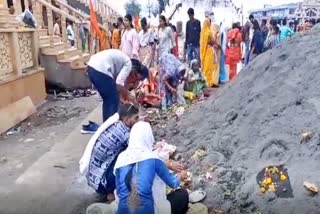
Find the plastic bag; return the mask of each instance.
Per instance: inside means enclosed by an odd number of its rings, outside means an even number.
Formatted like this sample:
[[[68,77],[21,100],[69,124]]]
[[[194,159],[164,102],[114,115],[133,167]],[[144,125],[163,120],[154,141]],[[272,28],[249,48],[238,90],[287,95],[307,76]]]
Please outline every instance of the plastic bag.
[[[37,24],[35,19],[34,18],[33,14],[31,13],[29,9],[26,9],[25,11],[16,17],[16,20],[23,24],[27,25],[29,27],[36,28]]]

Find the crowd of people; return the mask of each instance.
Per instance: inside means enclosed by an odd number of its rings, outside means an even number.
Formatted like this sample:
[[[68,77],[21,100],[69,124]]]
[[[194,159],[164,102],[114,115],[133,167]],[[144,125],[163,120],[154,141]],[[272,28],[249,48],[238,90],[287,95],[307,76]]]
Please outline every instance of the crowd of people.
[[[153,151],[157,149],[150,124],[139,120],[139,104],[148,107],[155,107],[166,109],[175,103],[185,103],[185,97],[191,99],[203,99],[208,88],[214,88],[236,77],[239,63],[246,65],[252,61],[260,54],[267,50],[275,47],[284,40],[290,39],[296,32],[286,19],[280,20],[264,20],[260,23],[251,15],[243,27],[239,23],[235,23],[230,27],[225,23],[215,24],[213,14],[208,13],[202,25],[194,16],[194,11],[191,7],[188,11],[189,19],[186,25],[186,33],[184,45],[184,56],[179,55],[178,36],[175,26],[169,24],[164,16],[160,16],[158,28],[149,25],[146,18],[142,18],[139,25],[134,26],[132,16],[127,14],[124,18],[118,18],[118,22],[113,24],[112,34],[110,42],[112,49],[101,51],[92,56],[88,62],[87,71],[90,80],[101,96],[103,101],[103,124],[97,127],[80,161],[80,171],[86,175],[88,183],[97,193],[105,195],[108,202],[115,201],[117,205],[117,213],[121,214],[134,213],[162,213],[183,214],[187,212],[189,197],[188,192],[179,186],[187,177],[184,165],[178,162],[161,158]],[[193,98],[179,92],[179,86],[184,91],[193,94]],[[166,185],[174,189],[170,194],[166,196]]]

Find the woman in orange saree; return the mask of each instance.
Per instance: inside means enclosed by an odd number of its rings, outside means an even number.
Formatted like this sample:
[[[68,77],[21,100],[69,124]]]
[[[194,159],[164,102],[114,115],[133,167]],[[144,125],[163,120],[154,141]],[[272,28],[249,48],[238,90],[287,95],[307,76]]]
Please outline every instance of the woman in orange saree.
[[[242,35],[239,28],[241,27],[236,23],[234,23],[232,28],[228,33],[228,39],[229,45],[227,53],[227,59],[226,61],[228,65],[229,63],[229,80],[232,80],[237,74],[237,64],[240,62],[242,54],[241,53],[241,49]]]
[[[200,42],[200,51],[201,67],[203,72],[203,76],[204,76],[208,87],[213,87],[214,85],[218,85],[219,78],[214,78],[214,77],[218,76],[214,74],[214,72],[218,72],[217,66],[215,66],[214,61],[214,56],[215,58],[213,46],[214,44],[211,28],[210,27],[211,23],[209,18],[206,18],[204,22],[203,27],[201,31]]]
[[[121,33],[119,28],[117,24],[113,24],[114,30],[113,28],[112,35],[112,39],[111,46],[112,44],[112,49],[118,49],[120,48],[121,40]]]

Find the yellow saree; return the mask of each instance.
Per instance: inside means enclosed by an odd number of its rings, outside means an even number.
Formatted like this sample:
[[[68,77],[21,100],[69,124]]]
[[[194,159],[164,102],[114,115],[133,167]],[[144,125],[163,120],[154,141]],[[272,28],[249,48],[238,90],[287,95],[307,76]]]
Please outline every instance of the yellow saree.
[[[213,73],[215,69],[214,64],[214,51],[212,45],[212,33],[210,27],[210,21],[207,17],[204,22],[203,27],[201,31],[200,44],[200,51],[201,67],[208,87],[211,87],[215,85],[215,81],[213,77]]]

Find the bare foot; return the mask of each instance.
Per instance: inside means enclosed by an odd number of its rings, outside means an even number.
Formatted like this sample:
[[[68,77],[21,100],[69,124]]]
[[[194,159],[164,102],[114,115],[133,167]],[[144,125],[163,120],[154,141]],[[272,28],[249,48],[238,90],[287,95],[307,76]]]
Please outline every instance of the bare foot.
[[[107,202],[108,204],[112,203],[115,199],[115,197],[113,193],[109,193],[107,196]]]

